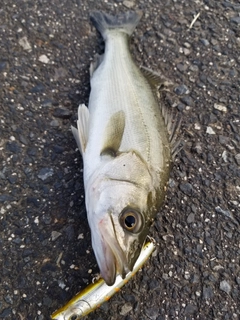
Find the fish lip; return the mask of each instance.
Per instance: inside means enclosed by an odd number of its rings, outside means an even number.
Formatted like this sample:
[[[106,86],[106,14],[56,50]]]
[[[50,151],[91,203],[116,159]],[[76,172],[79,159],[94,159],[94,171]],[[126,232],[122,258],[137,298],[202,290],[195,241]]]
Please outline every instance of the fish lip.
[[[113,285],[116,279],[116,271],[124,278],[128,272],[130,272],[129,266],[127,258],[118,242],[114,226],[114,224],[111,213],[104,218],[100,220],[98,225],[101,236],[101,243],[103,250],[104,254],[103,258],[98,260],[99,267],[101,272],[101,276],[104,278],[105,282],[109,285]]]

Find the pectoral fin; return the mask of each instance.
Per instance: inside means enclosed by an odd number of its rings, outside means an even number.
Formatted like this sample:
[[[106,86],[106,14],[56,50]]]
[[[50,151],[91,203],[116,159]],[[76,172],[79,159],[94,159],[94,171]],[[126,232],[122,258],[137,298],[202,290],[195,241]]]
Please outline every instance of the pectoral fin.
[[[78,106],[78,111],[77,130],[75,127],[71,126],[72,132],[76,141],[78,147],[83,157],[86,147],[88,138],[89,122],[89,111],[87,107],[83,104],[82,104]]]
[[[125,125],[125,115],[124,111],[121,110],[112,115],[107,124],[104,134],[103,146],[101,152],[101,156],[104,155],[109,155],[115,157],[120,147],[124,131]]]

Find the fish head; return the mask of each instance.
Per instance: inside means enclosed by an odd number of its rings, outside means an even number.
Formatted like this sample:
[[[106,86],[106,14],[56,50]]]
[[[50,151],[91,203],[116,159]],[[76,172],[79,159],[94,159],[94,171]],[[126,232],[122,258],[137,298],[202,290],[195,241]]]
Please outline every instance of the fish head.
[[[153,198],[153,192],[150,191],[151,179],[147,172],[144,181],[138,182],[130,177],[127,179],[118,179],[117,174],[122,174],[118,171],[115,176],[112,173],[111,178],[105,176],[104,180],[98,177],[94,182],[96,184],[91,186],[91,198],[86,201],[89,225],[91,229],[92,244],[101,275],[108,285],[113,285],[115,281],[117,273],[125,279],[126,274],[132,270],[136,261],[140,254],[141,250],[149,231],[150,226],[156,213]],[[86,192],[86,195],[90,193]]]
[[[112,185],[106,188],[101,194],[101,196],[93,214],[89,220],[89,224],[91,229],[92,244],[97,261],[100,269],[101,275],[109,286],[114,284],[117,272],[124,278],[128,272],[132,271],[135,263],[140,253],[151,224],[149,218],[146,216],[147,212],[143,211],[139,204],[141,200],[133,202],[127,200],[134,195],[138,198],[143,193],[134,186],[118,182],[117,185]]]

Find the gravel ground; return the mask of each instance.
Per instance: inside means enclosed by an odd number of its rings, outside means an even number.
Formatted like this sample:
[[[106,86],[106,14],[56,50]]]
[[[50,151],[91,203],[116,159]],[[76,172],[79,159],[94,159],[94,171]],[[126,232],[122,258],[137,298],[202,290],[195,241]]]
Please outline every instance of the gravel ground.
[[[103,51],[103,42],[89,22],[89,11],[97,9],[113,12],[121,12],[131,8],[141,8],[145,14],[131,41],[131,49],[137,63],[161,72],[174,83],[173,92],[168,92],[163,102],[179,111],[183,115],[182,134],[184,146],[175,162],[165,205],[157,217],[151,233],[158,245],[156,252],[140,273],[107,303],[90,315],[86,319],[160,320],[165,319],[240,319],[240,242],[239,238],[240,210],[240,154],[239,111],[240,93],[239,89],[240,11],[239,1],[203,0],[192,1],[176,0],[126,1],[48,0],[1,0],[0,17],[0,115],[1,119],[0,160],[0,204],[0,319],[31,319],[43,320],[88,284],[98,271],[91,245],[90,234],[85,211],[82,172],[82,160],[70,130],[70,125],[75,123],[78,103],[88,103],[89,89],[89,64],[95,53]],[[201,14],[190,29],[193,17]]]

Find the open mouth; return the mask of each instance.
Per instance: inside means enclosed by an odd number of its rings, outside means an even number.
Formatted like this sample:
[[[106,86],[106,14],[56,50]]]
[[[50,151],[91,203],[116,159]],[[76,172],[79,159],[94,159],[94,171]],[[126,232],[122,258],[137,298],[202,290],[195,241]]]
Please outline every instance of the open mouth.
[[[119,244],[115,233],[114,226],[112,219],[110,215],[106,215],[98,224],[97,233],[95,229],[93,234],[93,230],[92,232],[93,247],[98,264],[100,269],[101,275],[105,281],[109,286],[113,285],[115,281],[117,272],[124,278],[130,270],[128,264],[126,256],[123,251]]]

